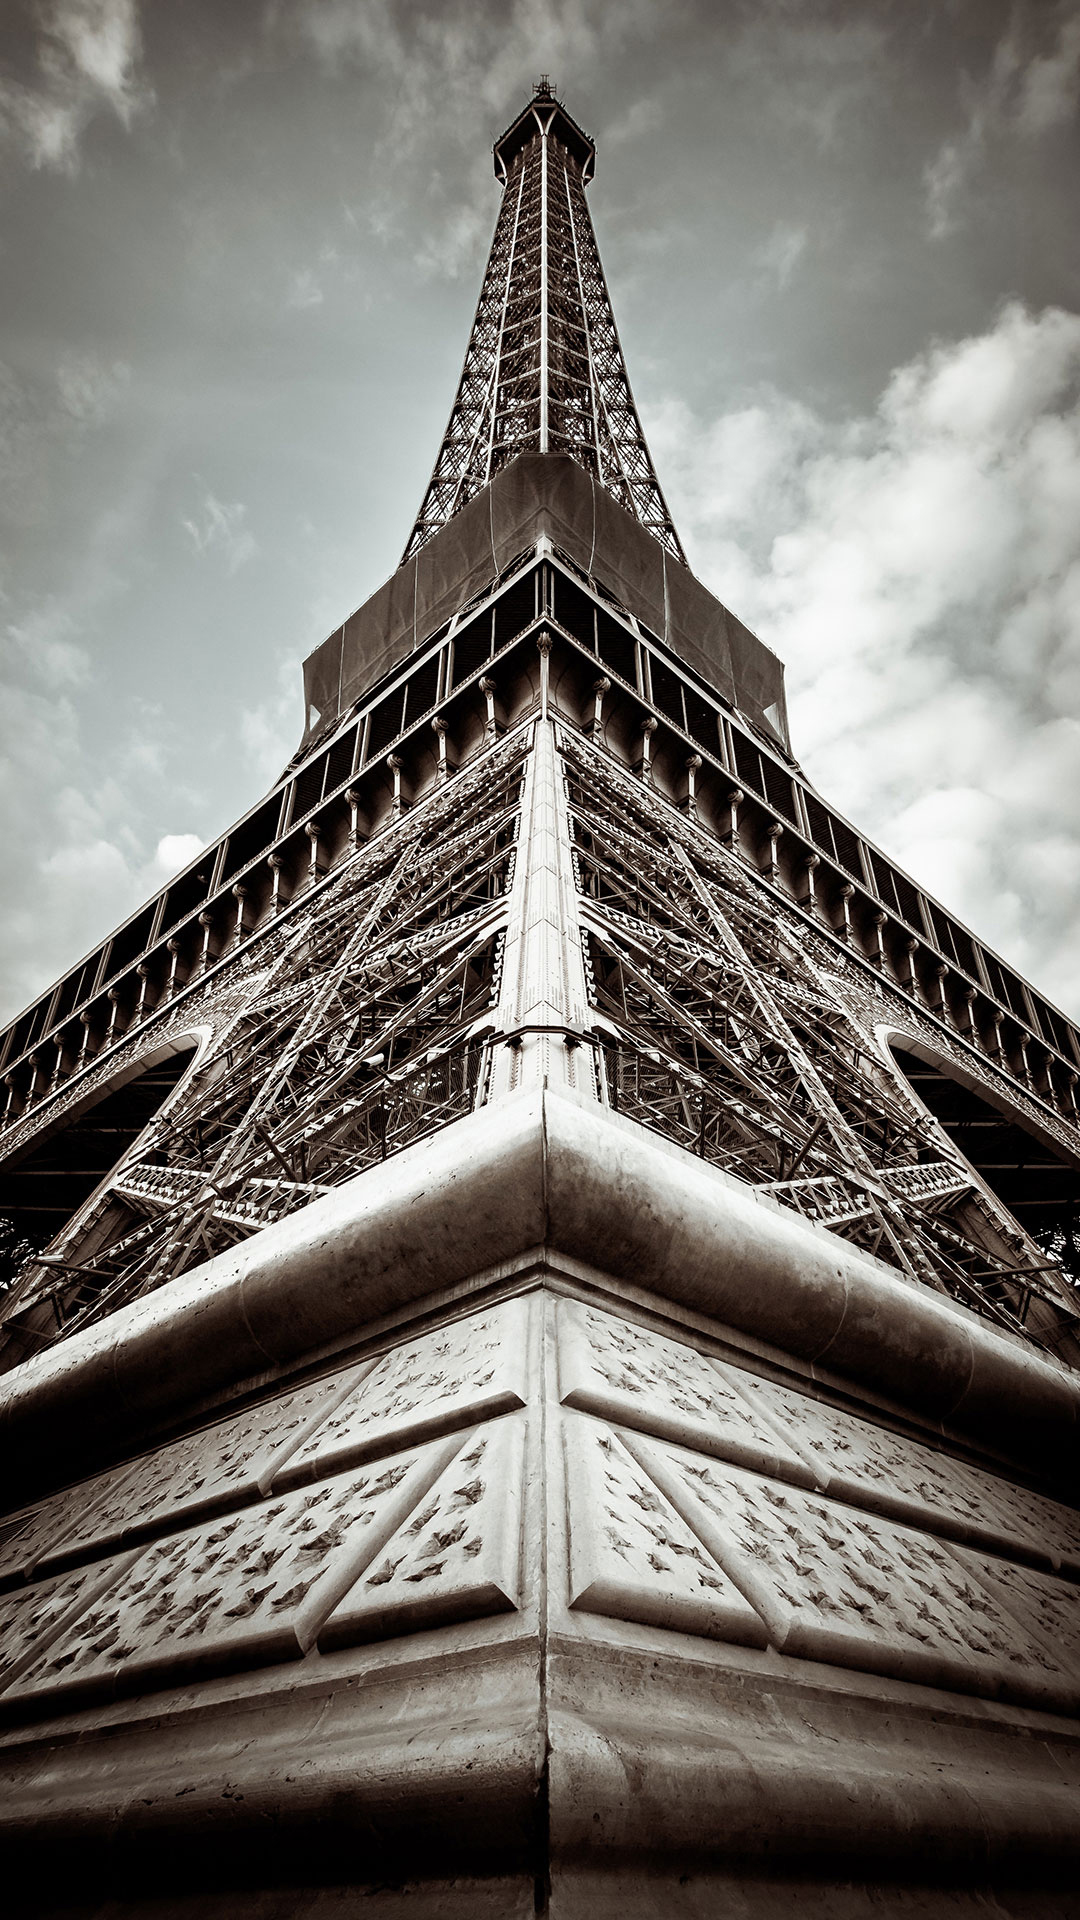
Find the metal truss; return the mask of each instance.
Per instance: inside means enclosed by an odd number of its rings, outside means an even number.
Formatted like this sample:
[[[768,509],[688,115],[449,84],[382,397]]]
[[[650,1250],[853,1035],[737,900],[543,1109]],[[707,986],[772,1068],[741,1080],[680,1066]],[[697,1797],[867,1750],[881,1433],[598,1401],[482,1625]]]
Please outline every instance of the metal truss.
[[[484,1031],[497,990],[506,895],[514,863],[524,748],[519,734],[353,858],[287,934],[270,932],[262,965],[234,1018],[225,1022],[178,1095],[45,1261],[32,1267],[16,1313],[52,1295],[60,1334],[76,1330],[317,1198],[353,1175],[472,1109],[477,1089]]]
[[[457,395],[422,508],[403,556],[406,561],[510,460],[524,451],[568,454],[581,464],[681,562],[686,560],[656,477],[635,406],[585,196],[585,178],[580,149],[571,150],[559,135],[574,124],[542,89],[523,117],[525,137],[510,166]]]
[[[575,856],[596,1009],[604,1021],[603,1059],[608,1100],[617,1108],[921,1281],[964,1301],[1004,1325],[1055,1345],[1054,1329],[1075,1324],[1075,1304],[1015,1223],[956,1152],[944,1131],[905,1093],[844,995],[842,984],[792,915],[790,923],[743,864],[579,737],[563,735]]]

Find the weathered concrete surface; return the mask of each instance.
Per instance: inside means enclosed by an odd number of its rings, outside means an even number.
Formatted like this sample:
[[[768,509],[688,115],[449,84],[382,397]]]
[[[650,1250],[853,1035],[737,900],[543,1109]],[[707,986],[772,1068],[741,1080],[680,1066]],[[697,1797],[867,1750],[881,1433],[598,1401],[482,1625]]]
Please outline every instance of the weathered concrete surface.
[[[0,1428],[13,1481],[29,1488],[70,1471],[72,1433],[82,1434],[88,1466],[219,1393],[282,1376],[314,1355],[345,1346],[373,1319],[531,1249],[550,1246],[848,1378],[1066,1479],[1076,1468],[1080,1435],[1080,1381],[932,1292],[907,1284],[839,1238],[755,1197],[751,1189],[593,1103],[549,1093],[512,1096],[469,1116],[244,1244],[17,1370],[0,1393]]]

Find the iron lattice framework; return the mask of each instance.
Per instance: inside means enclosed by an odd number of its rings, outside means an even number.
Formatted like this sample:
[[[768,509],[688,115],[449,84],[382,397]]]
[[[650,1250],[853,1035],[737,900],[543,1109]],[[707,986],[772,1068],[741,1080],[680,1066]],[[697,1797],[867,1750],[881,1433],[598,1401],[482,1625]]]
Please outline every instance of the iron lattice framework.
[[[581,464],[679,560],[686,560],[655,474],[635,406],[585,196],[593,164],[593,145],[544,87],[495,147],[496,169],[504,181],[504,193],[456,399],[425,498],[404,555],[406,561],[509,461],[526,450],[568,454]]]
[[[365,691],[256,808],[7,1030],[0,1180],[29,1192],[37,1246],[4,1304],[0,1365],[11,1365],[268,1227],[431,1132],[523,1087],[551,1084],[612,1108],[865,1250],[913,1283],[940,1291],[1077,1365],[1076,1291],[1037,1235],[1073,1233],[1080,1215],[1080,1034],[825,804],[777,746],[609,588],[601,549],[585,572],[543,532],[477,592],[471,575],[455,614]],[[680,552],[638,425],[584,201],[593,147],[544,88],[495,148],[506,189],[458,400],[409,554],[522,449],[570,454],[629,508],[669,554]],[[969,1101],[955,1125],[918,1097],[892,1043]],[[111,1145],[119,1100],[127,1116],[122,1149]]]
[[[186,1011],[185,1024],[211,1024],[215,1036],[170,1101],[46,1259],[33,1263],[15,1307],[15,1324],[48,1302],[55,1317],[46,1340],[67,1336],[309,1203],[366,1168],[542,1072],[657,1132],[927,1285],[1055,1351],[1071,1352],[1076,1308],[1068,1289],[902,1082],[876,1038],[857,982],[828,942],[814,939],[737,855],[581,731],[553,718],[546,687],[550,642],[542,634],[543,683],[528,712],[501,741],[487,735],[477,762],[345,859],[338,872]]]
[[[189,1018],[212,1023],[215,1035],[175,1102],[149,1129],[78,1223],[72,1265],[70,1238],[55,1265],[35,1268],[36,1285],[17,1302],[22,1311],[46,1296],[62,1304],[59,1330],[70,1333],[299,1208],[389,1154],[472,1109],[480,1057],[476,1033],[490,1007],[499,950],[498,906],[511,870],[523,743],[518,739],[476,773],[433,799],[422,814],[360,854],[289,923],[272,929],[233,977],[210,986]]]

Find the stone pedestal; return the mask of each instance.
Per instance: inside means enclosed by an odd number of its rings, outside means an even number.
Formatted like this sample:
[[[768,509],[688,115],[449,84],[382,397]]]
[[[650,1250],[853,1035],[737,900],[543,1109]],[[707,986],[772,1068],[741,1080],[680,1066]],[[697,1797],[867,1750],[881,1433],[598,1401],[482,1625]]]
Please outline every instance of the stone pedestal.
[[[641,1916],[1075,1913],[1080,1851],[1080,1516],[1066,1499],[1080,1403],[1076,1376],[637,1127],[571,1095],[539,1092],[497,1102],[9,1377],[2,1409],[20,1506],[1,1545],[3,1855],[21,1914],[169,1916]]]

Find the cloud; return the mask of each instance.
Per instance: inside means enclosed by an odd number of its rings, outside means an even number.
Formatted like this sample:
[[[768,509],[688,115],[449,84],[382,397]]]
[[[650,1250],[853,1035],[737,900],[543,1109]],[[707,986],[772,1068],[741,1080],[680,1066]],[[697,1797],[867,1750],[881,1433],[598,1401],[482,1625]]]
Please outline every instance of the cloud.
[[[1070,11],[1069,16],[1063,18],[1056,47],[1050,54],[1033,58],[1024,74],[1016,103],[1015,120],[1018,131],[1029,137],[1036,137],[1068,122],[1076,113],[1078,92],[1080,88],[1080,16]]]
[[[39,10],[35,81],[0,79],[0,127],[33,167],[76,173],[80,162],[80,144],[87,127],[100,111],[107,111],[129,129],[137,113],[150,105],[154,95],[140,72],[141,44],[137,0],[54,0]]]
[[[60,403],[65,413],[82,426],[101,425],[114,411],[130,380],[131,370],[127,363],[117,360],[107,365],[91,353],[66,353],[57,366],[57,384]]]
[[[323,291],[312,268],[307,267],[294,274],[290,283],[286,301],[286,305],[292,309],[303,310],[323,304],[324,297]]]
[[[11,843],[23,849],[26,857],[9,863],[4,886],[4,912],[0,919],[0,1022],[12,1015],[50,984],[59,965],[66,965],[138,907],[199,850],[203,842],[182,817],[188,806],[170,764],[170,731],[164,717],[145,702],[130,701],[105,774],[81,738],[76,683],[89,664],[69,621],[48,606],[28,615],[17,634],[9,630],[0,649],[0,808]],[[180,812],[176,829],[146,840],[148,816]]]
[[[234,573],[258,552],[258,543],[245,524],[247,508],[241,502],[225,503],[209,491],[205,494],[197,516],[183,519],[181,523],[197,554],[221,555],[229,573]]]
[[[764,278],[773,283],[781,290],[786,288],[805,252],[809,238],[807,228],[779,222],[758,250],[756,257]]]
[[[201,836],[193,833],[164,834],[159,840],[150,863],[153,876],[148,889],[154,891],[195,858],[202,849],[203,843]]]
[[[1032,141],[1067,123],[1075,115],[1080,84],[1080,18],[1068,0],[1051,13],[1049,8],[1028,14],[1015,13],[1006,32],[996,44],[987,72],[978,82],[962,76],[960,97],[966,113],[964,129],[945,141],[923,170],[929,237],[941,241],[958,226],[962,195],[984,164],[990,149],[1016,139]],[[1031,50],[1031,33],[1049,22],[1056,37],[1047,53]]]
[[[700,572],[788,663],[796,750],[823,791],[948,904],[1055,996],[1080,1012],[1080,515],[1080,316],[1054,308],[1035,314],[1012,302],[983,334],[931,348],[893,373],[873,412],[838,424],[776,393],[709,423],[696,422],[681,405],[663,408],[648,428],[673,508]]]
[[[298,732],[298,689],[302,683],[302,660],[298,654],[284,653],[277,659],[273,681],[261,701],[241,709],[239,717],[239,740],[242,753],[255,781],[269,786],[276,780],[296,749]]]

